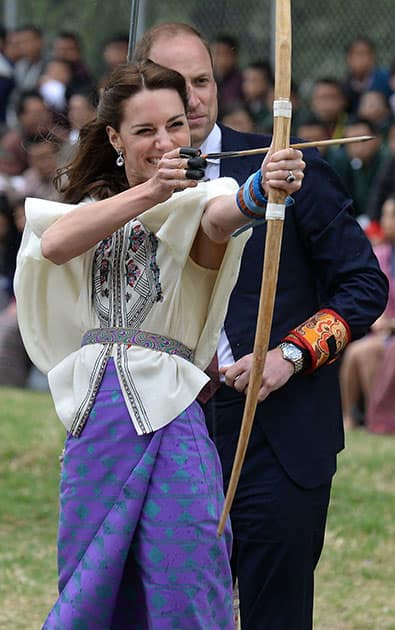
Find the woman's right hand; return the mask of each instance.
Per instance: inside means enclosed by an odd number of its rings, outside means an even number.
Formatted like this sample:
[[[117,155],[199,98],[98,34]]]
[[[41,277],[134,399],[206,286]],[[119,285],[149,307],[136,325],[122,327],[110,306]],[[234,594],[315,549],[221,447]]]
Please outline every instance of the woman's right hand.
[[[163,155],[158,164],[156,172],[148,181],[152,197],[155,203],[159,203],[168,200],[174,192],[196,187],[198,183],[196,180],[191,179],[186,175],[189,168],[188,163],[191,157],[181,157],[179,147]]]

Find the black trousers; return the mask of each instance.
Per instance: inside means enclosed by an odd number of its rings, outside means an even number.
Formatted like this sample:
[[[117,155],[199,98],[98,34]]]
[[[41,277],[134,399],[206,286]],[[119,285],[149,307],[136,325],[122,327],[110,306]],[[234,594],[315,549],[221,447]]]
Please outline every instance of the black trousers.
[[[254,424],[231,515],[234,543],[232,559],[233,576],[238,578],[242,630],[308,630],[312,628],[314,572],[322,550],[331,483],[312,489],[305,489],[294,483],[286,473],[272,450],[261,428]],[[244,400],[223,385],[215,399],[204,405],[209,432],[218,449],[223,468],[225,491],[228,484],[237,443],[244,404]]]

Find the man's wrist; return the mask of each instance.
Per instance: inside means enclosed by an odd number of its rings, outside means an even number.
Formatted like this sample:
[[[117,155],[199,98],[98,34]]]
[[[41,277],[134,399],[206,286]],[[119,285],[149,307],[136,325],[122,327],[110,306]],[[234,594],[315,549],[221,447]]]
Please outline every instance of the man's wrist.
[[[302,350],[296,345],[290,342],[281,342],[278,346],[282,354],[283,359],[289,362],[293,365],[294,370],[294,374],[301,372],[304,368],[304,354]]]

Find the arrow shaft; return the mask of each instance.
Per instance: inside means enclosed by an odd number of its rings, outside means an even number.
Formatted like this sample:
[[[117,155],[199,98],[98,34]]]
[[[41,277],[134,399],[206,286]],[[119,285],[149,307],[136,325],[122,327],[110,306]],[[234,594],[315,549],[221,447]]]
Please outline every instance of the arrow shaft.
[[[327,139],[318,141],[309,141],[290,144],[290,147],[298,149],[313,148],[343,144],[349,144],[357,142],[365,142],[374,139],[374,136],[355,136],[351,137]],[[220,152],[200,155],[203,159],[219,159],[239,157],[254,155],[259,154],[264,154],[268,152],[270,147],[261,147],[259,148],[235,151]]]

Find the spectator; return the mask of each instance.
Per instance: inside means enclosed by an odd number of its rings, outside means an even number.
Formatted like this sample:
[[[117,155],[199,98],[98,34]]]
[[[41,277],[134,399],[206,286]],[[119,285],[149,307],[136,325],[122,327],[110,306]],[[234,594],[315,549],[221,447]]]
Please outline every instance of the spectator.
[[[225,34],[219,34],[213,41],[210,46],[213,62],[214,72],[218,88],[218,96],[219,114],[222,115],[225,110],[235,102],[239,102],[243,100],[242,89],[242,74],[239,68],[238,63],[239,45],[237,39],[231,35]]]
[[[52,120],[51,113],[43,98],[38,91],[33,90],[22,93],[19,101],[16,107],[16,111],[18,123],[17,127],[6,132],[0,140],[0,171],[2,175],[12,176],[21,174],[28,166],[26,153],[23,147],[23,143],[26,138],[37,135],[47,133],[52,126]]]
[[[3,192],[0,195],[0,312],[8,305],[12,296],[12,285],[16,262],[16,255],[20,239],[13,219],[9,202],[7,197]]]
[[[106,83],[109,76],[116,67],[127,62],[129,35],[125,33],[126,34],[120,34],[114,35],[105,41],[103,45],[103,58],[105,66],[104,72],[98,83],[99,90],[103,88]]]
[[[385,140],[387,141],[389,129],[392,122],[392,115],[388,100],[385,94],[379,91],[370,90],[361,95],[358,107],[358,117],[368,120],[378,129]]]
[[[346,98],[341,83],[335,79],[331,78],[320,78],[314,83],[310,99],[310,109],[314,116],[325,124],[325,133],[327,138],[339,138],[344,136],[344,128],[347,116],[346,111]]]
[[[342,361],[340,376],[342,399],[343,416],[345,427],[352,428],[363,421],[363,410],[369,408],[368,417],[368,424],[371,429],[380,432],[384,432],[388,429],[395,431],[395,383],[394,379],[395,375],[394,352],[392,351],[392,363],[383,362],[387,344],[392,339],[395,332],[395,195],[386,200],[383,206],[381,220],[381,226],[385,238],[385,242],[375,247],[375,253],[378,259],[382,270],[387,276],[390,284],[388,304],[384,312],[376,322],[372,325],[370,334],[364,338],[353,342],[346,348]],[[385,391],[392,378],[392,394],[388,391],[387,402],[392,400],[392,409],[388,405],[379,419],[376,414],[381,411],[379,393]],[[374,395],[374,405],[370,405],[370,394]],[[385,390],[381,385],[386,382]]]
[[[371,90],[376,90],[382,92],[389,98],[391,91],[389,83],[389,71],[379,68],[376,64],[375,47],[373,42],[367,36],[358,37],[351,41],[346,50],[346,61],[348,74],[344,82],[344,88],[347,100],[347,111],[352,114],[356,114],[358,108],[360,96],[365,92]]]
[[[61,59],[70,63],[72,70],[72,78],[68,86],[68,92],[67,96],[81,89],[87,89],[87,86],[94,85],[94,78],[83,58],[81,40],[78,34],[73,31],[59,31],[55,36],[52,47],[52,56],[56,59]]]
[[[229,127],[238,131],[250,133],[255,131],[254,121],[246,105],[242,102],[233,102],[226,107],[223,111],[221,122]]]
[[[17,321],[16,306],[12,288],[12,277],[11,279],[7,303],[0,313],[0,386],[19,387],[24,387],[27,385],[31,364],[23,344]],[[18,206],[21,207],[23,215],[18,219],[18,229],[16,223],[9,218],[9,228],[16,236],[19,242],[24,225],[24,200],[18,200]],[[16,255],[16,249],[13,250],[12,257],[12,276],[15,269]],[[4,207],[4,202],[8,206],[7,200],[3,196],[2,207]],[[7,216],[10,216],[7,208]]]
[[[9,30],[6,35],[4,47],[4,53],[5,55],[12,65],[14,67],[17,61],[19,61],[22,57],[22,52],[19,41],[20,40],[19,33],[13,30]]]
[[[65,126],[66,118],[66,109],[67,105],[66,94],[68,88],[72,82],[73,76],[72,64],[64,59],[52,58],[46,64],[43,73],[39,80],[39,91],[47,105],[51,109],[55,123]]]
[[[326,126],[323,121],[312,114],[310,114],[302,119],[298,126],[296,135],[304,140],[309,141],[318,141],[327,139],[326,130]]]
[[[18,198],[31,197],[42,197],[53,200],[59,199],[59,195],[56,190],[53,182],[58,166],[58,161],[59,143],[58,139],[50,135],[45,136],[40,135],[25,140],[25,148],[27,156],[28,167],[21,176],[15,177],[10,180],[11,187],[8,192],[9,197],[14,204]]]
[[[395,337],[393,334],[387,341],[382,359],[380,364],[370,393],[368,406],[366,413],[366,425],[370,432],[384,434],[395,433],[395,401],[394,397],[395,387]]]
[[[242,85],[243,96],[254,122],[257,131],[266,132],[271,131],[272,121],[273,79],[273,74],[269,62],[265,61],[256,61],[248,64],[242,73],[243,80]]]
[[[4,26],[0,24],[0,127],[6,124],[7,109],[10,96],[15,85],[13,65],[6,55],[6,40],[7,34]]]
[[[95,116],[97,100],[97,94],[93,89],[88,91],[80,90],[71,95],[68,102],[68,110],[67,114],[69,127],[70,128],[66,142],[62,145],[59,157],[59,163],[62,165],[71,160],[78,141],[80,130],[87,122]]]
[[[370,135],[375,136],[372,140],[344,145],[331,153],[330,162],[333,167],[338,173],[353,199],[354,215],[365,228],[369,220],[370,196],[373,185],[388,155],[388,149],[383,145],[382,137],[371,122],[367,120],[355,118],[347,123],[344,133],[345,137],[364,135]]]
[[[97,100],[97,94],[93,91],[86,92],[82,91],[74,94],[70,97],[68,104],[68,117],[71,131],[70,134],[70,141],[74,143],[78,140],[79,130],[95,115]]]
[[[41,29],[33,25],[20,26],[14,33],[18,43],[20,59],[16,62],[15,67],[16,93],[15,98],[17,99],[22,91],[36,89],[45,64],[44,53],[44,40]]]
[[[304,140],[317,142],[328,138],[327,133],[327,126],[323,121],[311,114],[311,115],[304,117],[297,127],[296,130],[296,135]],[[317,147],[323,157],[326,157],[329,161],[331,154],[335,151],[334,147],[323,146],[321,147]]]
[[[376,223],[380,221],[381,211],[385,200],[393,194],[395,194],[395,123],[393,123],[390,128],[388,134],[388,144],[390,152],[383,164],[374,182],[369,205],[368,213],[371,221]]]

